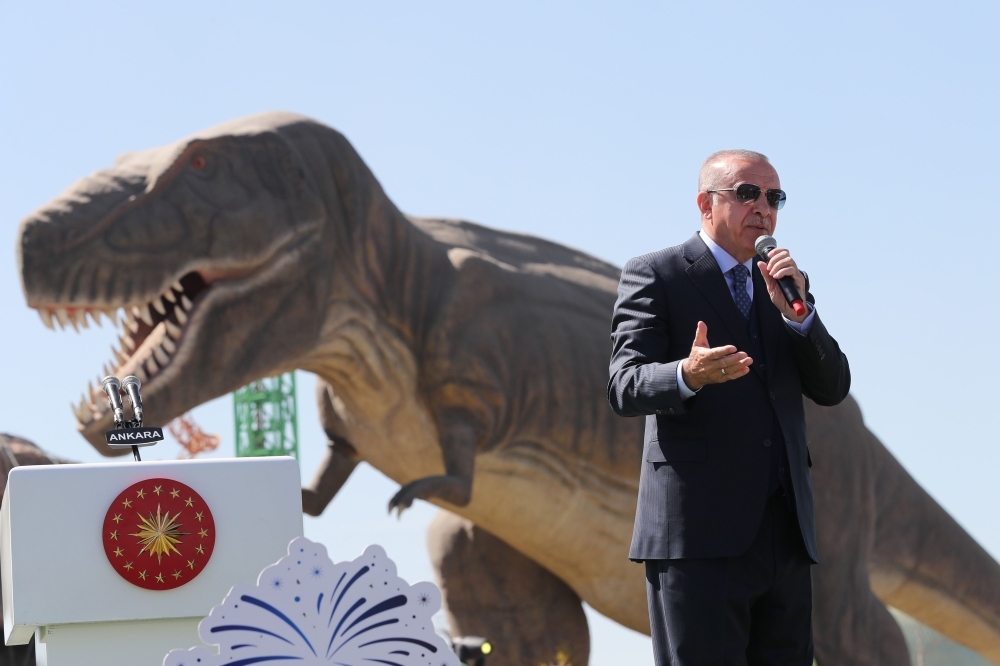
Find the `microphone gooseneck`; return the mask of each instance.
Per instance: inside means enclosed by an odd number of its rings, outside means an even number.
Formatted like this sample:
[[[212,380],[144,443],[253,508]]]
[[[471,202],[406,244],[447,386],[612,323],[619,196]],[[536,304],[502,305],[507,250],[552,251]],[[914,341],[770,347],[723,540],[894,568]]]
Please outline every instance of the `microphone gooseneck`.
[[[796,316],[802,316],[806,314],[807,310],[806,306],[792,277],[786,276],[778,280],[781,289],[788,303],[793,310]],[[773,236],[767,235],[760,235],[755,242],[755,250],[762,260],[766,262],[769,260],[770,253],[777,247],[777,243]]]
[[[120,393],[121,385],[116,376],[107,376],[102,381],[101,385],[108,398],[110,406],[114,414],[114,420],[116,427],[121,427],[124,421],[123,406]]]

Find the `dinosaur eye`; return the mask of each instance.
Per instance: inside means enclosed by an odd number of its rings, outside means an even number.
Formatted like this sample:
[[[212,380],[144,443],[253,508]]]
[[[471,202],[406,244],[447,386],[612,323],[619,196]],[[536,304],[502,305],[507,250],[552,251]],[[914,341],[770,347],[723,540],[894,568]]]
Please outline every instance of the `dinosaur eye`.
[[[191,161],[191,165],[194,169],[198,170],[202,170],[206,165],[206,160],[202,155],[198,155],[193,157]]]

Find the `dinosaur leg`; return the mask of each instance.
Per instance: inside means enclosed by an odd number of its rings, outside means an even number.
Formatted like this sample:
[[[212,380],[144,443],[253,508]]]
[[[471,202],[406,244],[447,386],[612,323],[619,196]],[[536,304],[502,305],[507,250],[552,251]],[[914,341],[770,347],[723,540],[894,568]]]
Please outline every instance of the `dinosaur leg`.
[[[492,666],[535,666],[553,662],[560,651],[576,666],[587,666],[590,648],[588,627],[580,599],[564,582],[502,541],[466,520],[442,510],[429,526],[427,538],[430,555],[445,602],[445,611],[453,636],[484,636],[494,647],[487,662]]]
[[[321,422],[328,439],[328,453],[318,469],[310,487],[302,489],[302,503],[304,513],[313,516],[319,516],[343,485],[358,463],[357,453],[344,436],[346,430],[334,407],[332,388],[324,382],[318,381],[317,386],[317,398]]]
[[[910,660],[902,632],[884,605],[873,593],[870,578],[870,566],[877,514],[875,461],[871,435],[865,428],[857,405],[850,398],[838,407],[824,408],[806,401],[809,438],[813,461],[812,475],[815,489],[817,536],[821,562],[813,567],[814,605],[813,616],[815,655],[819,666],[846,664],[861,666],[909,666]]]

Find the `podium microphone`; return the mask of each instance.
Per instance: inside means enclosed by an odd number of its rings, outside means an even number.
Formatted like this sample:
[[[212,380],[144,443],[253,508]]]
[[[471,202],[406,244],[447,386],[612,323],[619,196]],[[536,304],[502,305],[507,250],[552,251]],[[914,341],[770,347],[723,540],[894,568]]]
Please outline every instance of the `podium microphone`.
[[[792,277],[787,276],[779,279],[779,285],[787,301],[797,316],[802,316],[806,314],[807,309]],[[760,235],[755,242],[755,249],[757,254],[767,263],[770,253],[777,248],[777,241],[770,235]]]
[[[123,405],[120,394],[121,385],[118,379],[113,376],[107,376],[102,381],[101,385],[108,398],[109,402],[114,414],[114,421],[116,426],[120,426],[124,423]]]
[[[143,408],[139,389],[141,385],[140,381],[135,375],[130,375],[123,380],[122,385],[127,394],[132,407],[133,415],[134,419],[141,425],[143,421]]]

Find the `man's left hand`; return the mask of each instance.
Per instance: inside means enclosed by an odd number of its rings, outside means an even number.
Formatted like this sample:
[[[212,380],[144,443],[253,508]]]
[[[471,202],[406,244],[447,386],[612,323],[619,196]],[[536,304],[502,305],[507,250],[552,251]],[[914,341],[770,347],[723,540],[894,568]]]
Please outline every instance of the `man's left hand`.
[[[805,279],[788,250],[781,248],[777,248],[770,253],[769,262],[758,261],[758,266],[765,281],[770,299],[786,319],[799,323],[805,320],[809,313],[808,311],[801,316],[796,315],[794,311],[788,303],[778,283],[779,278],[792,277],[797,289],[802,298],[806,298]]]

